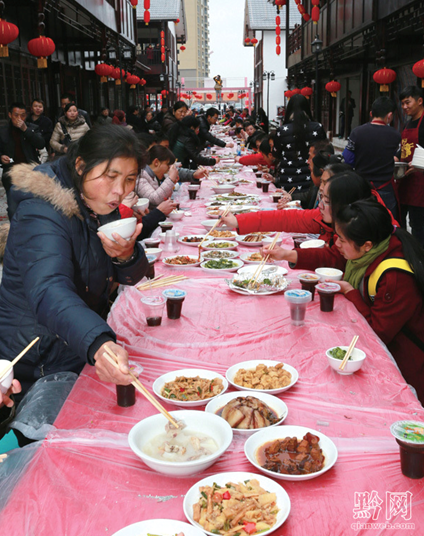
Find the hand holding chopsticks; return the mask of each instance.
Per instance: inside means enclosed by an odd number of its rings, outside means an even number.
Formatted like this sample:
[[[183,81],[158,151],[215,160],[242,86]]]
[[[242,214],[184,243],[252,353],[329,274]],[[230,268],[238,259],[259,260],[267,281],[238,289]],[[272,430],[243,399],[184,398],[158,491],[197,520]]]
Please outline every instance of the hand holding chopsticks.
[[[360,336],[355,335],[352,340],[350,345],[344,357],[344,358],[339,367],[339,370],[344,370],[348,360],[352,353],[359,337]]]
[[[248,285],[248,288],[253,287],[256,283],[266,263],[268,262],[270,255],[268,254],[261,262],[258,267]],[[273,250],[275,246],[281,233],[279,232],[278,232],[270,245],[269,250]]]
[[[12,361],[1,371],[0,372],[0,380],[2,380],[19,360],[27,353],[30,349],[39,339],[39,337],[37,337],[29,344],[28,344],[26,348]]]
[[[143,385],[135,375],[129,369],[129,374],[133,380],[131,383],[159,412],[163,414],[166,418],[175,428],[179,428],[177,423],[167,411],[149,392]],[[119,370],[118,359],[115,353],[106,345],[104,347],[105,351],[103,355],[108,362]]]

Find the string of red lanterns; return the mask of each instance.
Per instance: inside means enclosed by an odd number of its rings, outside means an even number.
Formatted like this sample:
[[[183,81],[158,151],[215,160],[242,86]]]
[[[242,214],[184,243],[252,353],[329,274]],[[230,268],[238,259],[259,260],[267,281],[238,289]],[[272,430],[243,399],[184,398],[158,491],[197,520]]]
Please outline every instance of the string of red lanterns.
[[[150,21],[150,10],[149,12],[150,6],[150,0],[144,0],[144,21],[146,25],[148,25]]]
[[[161,59],[162,63],[165,63],[165,35],[164,31],[161,31],[160,36],[161,34]]]
[[[130,0],[131,6],[132,4],[133,9],[136,9],[138,4],[138,0]]]
[[[281,39],[280,35],[281,31],[280,25],[281,23],[281,19],[279,15],[277,13],[276,20],[276,54],[279,55],[281,54],[281,46],[280,48]]]

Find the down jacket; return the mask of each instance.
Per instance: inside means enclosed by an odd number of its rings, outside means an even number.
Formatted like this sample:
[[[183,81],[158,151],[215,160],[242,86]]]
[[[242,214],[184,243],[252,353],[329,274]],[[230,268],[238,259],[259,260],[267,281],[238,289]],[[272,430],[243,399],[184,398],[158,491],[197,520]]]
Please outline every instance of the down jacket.
[[[202,149],[202,144],[199,138],[196,134],[194,130],[188,127],[181,127],[177,140],[171,150],[176,158],[181,162],[184,168],[196,169],[199,165],[206,166],[213,166],[217,163],[215,159],[201,156],[200,153]]]
[[[3,277],[0,288],[0,344],[3,358],[11,360],[36,337],[41,338],[15,366],[15,376],[22,382],[24,391],[41,376],[61,371],[80,372],[86,362],[91,362],[95,352],[105,342],[117,338],[104,319],[106,313],[109,294],[115,282],[130,285],[137,283],[148,270],[148,263],[142,248],[137,244],[134,259],[123,265],[115,265],[105,251],[97,235],[98,223],[88,212],[73,186],[66,159],[62,158],[52,163],[36,167],[25,164],[15,166],[11,172],[13,186],[11,193],[18,207],[9,228],[2,226],[1,240],[3,248],[7,238],[4,256]],[[99,217],[101,225],[120,218],[118,208],[111,214]]]
[[[199,134],[198,136],[201,141],[204,145],[210,144],[211,145],[215,145],[221,147],[225,147],[226,143],[222,140],[215,137],[210,133],[210,125],[208,122],[207,117],[202,115],[198,117],[200,124]]]
[[[135,188],[135,192],[139,198],[146,198],[150,200],[149,208],[150,210],[154,209],[165,200],[171,197],[175,186],[175,183],[167,176],[159,185],[159,181],[153,173],[149,166],[146,166],[137,179]]]
[[[75,141],[81,138],[90,128],[82,115],[79,115],[75,121],[71,123],[67,120],[65,116],[61,117],[55,126],[50,141],[50,145],[55,152],[62,153],[66,152],[65,149],[66,145],[64,144],[65,134],[63,130],[64,125],[72,141]]]

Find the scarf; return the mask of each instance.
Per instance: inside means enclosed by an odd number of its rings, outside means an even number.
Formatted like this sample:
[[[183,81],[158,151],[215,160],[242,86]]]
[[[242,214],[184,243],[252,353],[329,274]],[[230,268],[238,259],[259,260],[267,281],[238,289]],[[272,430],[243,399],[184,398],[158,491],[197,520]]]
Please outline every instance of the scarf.
[[[353,260],[348,260],[346,266],[344,277],[344,281],[349,282],[355,289],[359,289],[359,285],[365,274],[367,269],[372,263],[377,258],[388,249],[391,236],[374,246],[371,250],[364,254],[361,258]]]

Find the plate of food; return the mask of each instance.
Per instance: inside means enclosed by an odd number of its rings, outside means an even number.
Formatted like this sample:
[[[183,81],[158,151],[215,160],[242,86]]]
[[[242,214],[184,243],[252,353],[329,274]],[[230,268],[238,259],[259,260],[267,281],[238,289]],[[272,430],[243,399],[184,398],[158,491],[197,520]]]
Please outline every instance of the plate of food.
[[[256,266],[246,267],[246,270],[239,274],[235,274],[232,280],[226,280],[228,286],[231,291],[244,295],[266,296],[282,292],[288,287],[289,282],[282,273],[273,270],[276,266],[271,266],[262,270],[257,279],[253,282]]]
[[[205,235],[186,235],[178,239],[178,242],[185,245],[193,247],[198,247],[199,243],[205,238]],[[208,237],[205,241],[210,241],[213,239]]]
[[[264,429],[251,436],[246,442],[244,448],[247,459],[259,470],[274,479],[293,481],[309,480],[320,476],[333,467],[337,460],[338,452],[334,442],[324,434],[308,427],[283,425],[284,426]]]
[[[243,261],[244,263],[249,264],[260,264],[264,259],[260,252],[257,252],[253,253],[244,253],[240,255],[240,257]],[[274,260],[270,259],[266,262],[269,264],[272,264]]]
[[[286,268],[278,266],[271,264],[270,265],[266,264],[263,268],[263,274],[266,275],[268,274],[271,275],[285,276],[288,272]],[[252,278],[257,268],[258,267],[246,266],[238,270],[239,275],[248,277]]]
[[[212,231],[211,231],[209,235],[207,235],[215,240],[218,239],[224,239],[222,238],[233,240],[237,235],[237,233],[233,231],[226,230],[222,231],[216,229]]]
[[[221,259],[217,260],[213,259],[203,261],[200,266],[203,270],[211,272],[233,272],[237,270],[243,266],[243,262],[238,259]]]
[[[186,268],[196,267],[200,266],[201,261],[199,261],[198,255],[178,255],[174,256],[168,257],[162,260],[163,264],[170,267],[175,268],[188,267]]]
[[[263,232],[255,232],[245,235],[236,235],[236,239],[239,244],[249,247],[260,247],[262,244],[263,238],[274,235],[276,233],[267,232],[261,233]]]
[[[221,194],[221,197],[228,199],[243,199],[249,197],[249,194],[234,191],[230,193]]]
[[[291,388],[298,380],[299,376],[297,370],[293,367],[285,363],[274,360],[251,360],[236,364],[229,368],[226,373],[226,377],[229,383],[238,390],[243,390],[252,392],[261,392],[274,395],[279,394]]]
[[[275,396],[260,392],[252,394],[250,391],[235,391],[237,392],[226,393],[215,398],[208,403],[205,409],[206,412],[212,413],[220,416],[228,422],[235,432],[239,432],[243,434],[250,434],[265,428],[281,424],[286,418],[288,414],[288,409],[285,403]]]
[[[215,474],[201,480],[189,489],[185,496],[183,504],[184,514],[189,522],[210,536],[220,535],[225,536],[254,536],[258,534],[268,534],[279,528],[286,520],[290,512],[291,506],[290,499],[286,491],[276,482],[262,475],[246,472],[229,472]]]
[[[164,374],[155,380],[153,384],[153,391],[161,400],[171,404],[187,408],[205,405],[213,398],[222,394],[228,389],[228,381],[221,375],[215,372],[203,369],[191,369],[187,368],[178,370]]]
[[[229,250],[214,250],[210,251],[202,251],[201,255],[202,259],[207,260],[231,259],[235,259],[239,256],[238,252],[233,250],[227,251]]]
[[[215,241],[205,242],[201,247],[205,250],[223,249],[228,250],[233,250],[237,249],[238,245],[237,242],[230,241],[226,240],[213,240]]]
[[[191,524],[177,520],[165,519],[153,519],[138,522],[127,526],[114,533],[112,536],[146,536],[149,534],[153,534],[163,536],[204,536],[204,532]]]

